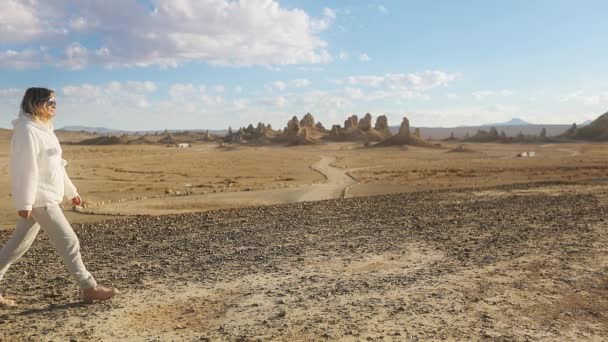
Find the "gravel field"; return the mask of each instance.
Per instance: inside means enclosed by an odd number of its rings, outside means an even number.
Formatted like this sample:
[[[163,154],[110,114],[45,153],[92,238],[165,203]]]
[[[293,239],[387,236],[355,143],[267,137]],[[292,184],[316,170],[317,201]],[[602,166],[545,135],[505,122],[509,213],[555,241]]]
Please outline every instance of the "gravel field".
[[[17,308],[0,308],[0,340],[197,340],[439,340],[444,339],[509,341],[514,340],[601,340],[608,335],[608,184],[599,182],[572,184],[546,183],[463,190],[448,190],[354,198],[153,217],[148,216],[73,225],[82,244],[83,259],[100,283],[116,285],[123,292],[109,303],[86,305],[79,303],[77,289],[44,234],[40,234],[30,251],[7,273],[0,291],[20,304]],[[9,238],[10,231],[0,231],[0,242]]]

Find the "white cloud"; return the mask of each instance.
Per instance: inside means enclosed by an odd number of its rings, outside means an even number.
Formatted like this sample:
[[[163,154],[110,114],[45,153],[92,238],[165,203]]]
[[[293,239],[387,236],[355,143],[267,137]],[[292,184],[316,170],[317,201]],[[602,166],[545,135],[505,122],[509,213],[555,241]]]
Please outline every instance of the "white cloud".
[[[147,93],[151,93],[156,91],[158,88],[156,84],[156,83],[149,81],[127,81],[126,83],[128,88],[132,89],[137,92]]]
[[[602,102],[604,101],[601,101],[607,98],[607,97],[603,95],[590,95],[592,96],[588,96],[583,99],[583,104],[588,105],[596,105],[601,103]]]
[[[368,62],[372,59],[366,54],[368,53],[361,53],[359,56],[359,60],[363,62]]]
[[[346,82],[352,85],[364,85],[368,86],[377,87],[384,83],[386,79],[387,78],[383,76],[367,75],[369,76],[349,76],[346,80]]]
[[[150,105],[146,97],[142,95],[131,95],[130,97],[131,101],[136,107],[141,108],[148,108]]]
[[[297,88],[307,87],[307,86],[311,85],[311,81],[307,79],[295,79],[290,82],[290,86],[291,85]]]
[[[282,108],[288,105],[289,102],[288,101],[285,97],[281,96],[275,99],[274,105],[279,108]]]
[[[377,8],[378,11],[383,14],[388,14],[388,10],[385,6],[381,5],[378,5]]]
[[[281,81],[275,81],[273,84],[274,88],[276,88],[278,90],[282,90],[286,89],[287,85],[285,82]]]
[[[87,84],[75,86],[66,86],[62,88],[62,94],[66,97],[73,97],[81,99],[88,98],[95,98],[100,96],[105,93],[113,93],[116,91],[109,86],[106,87]]]
[[[234,105],[236,109],[241,110],[245,109],[249,106],[250,102],[248,99],[237,99],[233,101],[233,105]]]
[[[446,97],[451,100],[459,99],[459,96],[456,94],[452,93],[448,93],[447,95],[446,93]]]
[[[192,61],[202,61],[212,64],[241,66],[327,63],[332,60],[327,50],[327,43],[320,38],[318,34],[332,25],[336,18],[336,13],[328,8],[324,8],[322,18],[313,18],[303,10],[283,8],[276,0],[259,0],[239,1],[219,0],[207,1],[189,0],[171,1],[151,0],[152,12],[142,2],[114,0],[71,2],[60,0],[52,2],[4,0],[0,14],[0,40],[4,43],[27,43],[31,46],[49,41],[53,42],[53,58],[40,60],[39,64],[52,64],[71,69],[79,69],[91,64],[99,64],[107,66],[142,66],[157,65],[171,67]],[[35,66],[31,57],[22,51],[7,62],[5,51],[0,58],[0,67],[21,68]],[[83,33],[96,37],[95,43],[81,37]],[[80,38],[80,43],[65,43],[72,42]]]
[[[509,96],[513,94],[513,91],[505,89],[497,91],[491,90],[483,90],[472,92],[471,94],[475,99],[480,100],[492,96]]]
[[[430,100],[431,96],[427,94],[421,92],[402,89],[400,90],[379,90],[372,92],[364,98],[367,101],[374,101],[387,99],[399,101],[400,100],[409,100],[414,99],[426,101]]]
[[[337,58],[340,60],[348,60],[350,56],[350,54],[348,52],[342,51],[337,55]]]
[[[347,97],[341,94],[337,94],[332,92],[316,90],[314,90],[293,99],[292,103],[292,107],[299,111],[302,107],[313,113],[318,112],[316,113],[324,112],[331,116],[333,115],[340,120],[344,120],[346,109],[352,107],[353,102]],[[334,123],[338,123],[340,121],[333,121]]]
[[[298,69],[298,70],[306,72],[321,72],[325,70],[325,68],[324,67],[316,66],[309,66],[307,67],[301,66],[296,68]]]
[[[481,91],[476,91],[472,93],[472,96],[479,100],[492,95],[495,93],[493,91],[485,90]]]
[[[344,92],[347,97],[351,99],[360,99],[364,97],[363,91],[359,88],[356,88],[348,87],[344,89]]]
[[[191,83],[183,84],[185,83],[178,83],[172,84],[169,88],[169,95],[171,96],[172,100],[176,101],[180,103],[185,103],[189,98],[197,97],[201,94],[205,92],[205,88],[200,86],[198,87]]]
[[[88,27],[87,20],[83,17],[76,17],[78,18],[72,18],[69,22],[69,28],[75,31],[85,31]]]
[[[46,62],[52,61],[52,59],[41,50],[37,50],[28,48],[19,51],[17,50],[9,49],[4,51],[0,51],[0,68],[16,69],[19,70],[38,67]]]
[[[323,13],[323,17],[320,19],[315,19],[311,20],[311,27],[312,27],[314,31],[321,31],[325,30],[334,23],[336,18],[336,14],[332,9],[328,8],[324,8]]]
[[[223,93],[225,91],[225,87],[222,85],[216,85],[214,88],[214,90],[218,93]]]
[[[266,86],[266,89],[270,90],[275,89],[281,91],[285,90],[290,87],[297,88],[302,88],[307,87],[313,83],[310,80],[306,79],[293,79],[295,80],[287,81],[277,81],[273,82],[270,86]]]
[[[154,82],[148,81],[128,81],[124,82],[114,81],[103,84],[95,85],[91,84],[69,85],[62,87],[60,93],[61,97],[58,101],[62,102],[62,108],[67,104],[94,104],[98,106],[112,106],[119,105],[128,108],[148,108],[150,104],[147,95],[151,94],[157,91],[158,87]]]
[[[187,128],[192,127],[209,128],[218,127],[220,122],[227,120],[227,115],[233,115],[246,109],[247,111],[255,109],[255,104],[250,104],[249,99],[244,98],[228,101],[217,92],[217,86],[208,87],[200,84],[186,83],[177,83],[169,85],[167,89],[157,95],[159,88],[156,83],[148,81],[134,81],[122,82],[115,81],[102,84],[90,84],[70,85],[63,88],[60,98],[62,113],[61,117],[68,122],[75,120],[86,121],[88,126],[104,117],[106,121],[114,121],[118,118],[123,127],[131,127],[138,130],[150,129],[152,125],[165,125],[176,128]],[[80,113],[80,116],[68,115],[64,115],[68,112],[73,113]],[[171,120],[167,124],[167,115],[171,115]],[[87,106],[92,109],[83,111]],[[204,120],[199,116],[204,114]]]
[[[399,90],[408,89],[420,91],[427,90],[441,86],[446,86],[457,78],[457,74],[440,71],[423,71],[425,72],[411,73],[407,74],[399,73],[391,73],[383,75],[370,75],[350,76],[342,80],[336,80],[335,83],[340,84],[345,83],[353,85],[362,85],[374,87],[385,87],[392,90]]]
[[[564,102],[568,101],[572,101],[577,99],[581,97],[582,96],[584,92],[582,90],[579,90],[572,92],[560,97],[560,101]]]
[[[329,18],[333,20],[337,19],[336,18],[336,14],[332,9],[328,8],[324,8],[323,14],[324,12],[324,17]]]
[[[74,42],[65,49],[65,58],[62,64],[65,67],[72,70],[77,70],[82,69],[87,66],[88,62],[88,49],[83,46],[78,42]]]
[[[121,82],[117,81],[112,81],[108,83],[105,88],[108,93],[116,93],[121,91],[122,89],[123,91],[123,85]]]
[[[40,17],[40,11],[36,9],[36,3],[32,1],[5,0],[2,3],[2,9],[0,12],[0,39],[3,43],[14,42],[25,42],[31,39],[41,36],[46,28]]]
[[[561,97],[560,100],[562,102],[574,102],[582,104],[586,106],[603,105],[608,104],[608,92],[599,92],[591,94],[587,94],[584,90],[578,90],[573,92],[572,92]]]
[[[223,97],[218,95],[213,96],[203,95],[202,98],[202,103],[206,105],[221,105],[225,103],[225,101]]]
[[[390,74],[386,75],[388,82],[393,84],[395,86],[399,87],[405,84],[407,86],[417,90],[425,90],[441,86],[445,86],[456,79],[458,76],[457,74],[434,70],[430,71],[426,71],[417,73],[401,74]]]

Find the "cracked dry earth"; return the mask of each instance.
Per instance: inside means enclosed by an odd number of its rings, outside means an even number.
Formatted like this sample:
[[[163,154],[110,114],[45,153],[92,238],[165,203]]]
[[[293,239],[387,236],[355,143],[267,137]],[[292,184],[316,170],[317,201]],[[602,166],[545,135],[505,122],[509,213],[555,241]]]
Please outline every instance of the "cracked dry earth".
[[[0,340],[141,340],[145,341],[254,340],[454,340],[601,340],[608,336],[608,189],[607,183],[523,185],[471,190],[439,191],[357,198],[154,217],[143,217],[73,225],[81,240],[84,261],[100,282],[111,283],[123,291],[111,302],[92,305],[80,305],[74,284],[42,233],[24,258],[8,272],[1,290],[21,304],[15,308],[0,308]],[[0,232],[0,241],[5,241],[11,232]]]

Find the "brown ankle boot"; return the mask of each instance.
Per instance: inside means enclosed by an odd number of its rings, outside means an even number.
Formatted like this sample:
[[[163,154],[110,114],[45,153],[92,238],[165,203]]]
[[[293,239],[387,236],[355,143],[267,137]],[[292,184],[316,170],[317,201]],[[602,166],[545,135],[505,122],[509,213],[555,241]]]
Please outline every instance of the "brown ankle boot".
[[[98,285],[96,287],[83,290],[82,298],[85,303],[91,303],[95,301],[101,301],[108,300],[120,292],[116,288],[106,287]]]

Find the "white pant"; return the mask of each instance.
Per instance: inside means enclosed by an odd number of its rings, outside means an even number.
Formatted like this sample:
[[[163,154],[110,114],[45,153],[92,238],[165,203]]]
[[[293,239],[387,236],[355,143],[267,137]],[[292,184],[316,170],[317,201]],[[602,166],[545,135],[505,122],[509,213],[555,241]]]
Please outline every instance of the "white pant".
[[[15,231],[0,251],[0,281],[11,265],[19,259],[30,247],[39,231],[40,227],[45,231],[57,253],[61,256],[69,271],[72,276],[78,283],[81,289],[94,288],[97,284],[93,277],[86,269],[81,258],[79,242],[77,237],[62,211],[58,205],[50,205],[46,207],[32,208],[32,219],[26,219],[19,217],[17,223]]]

